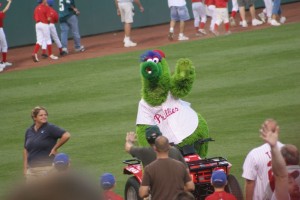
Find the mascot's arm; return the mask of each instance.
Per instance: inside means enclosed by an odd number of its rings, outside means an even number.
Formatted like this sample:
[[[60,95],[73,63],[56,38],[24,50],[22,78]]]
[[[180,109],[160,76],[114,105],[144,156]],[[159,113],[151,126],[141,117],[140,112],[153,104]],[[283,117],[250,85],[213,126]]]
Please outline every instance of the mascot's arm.
[[[171,87],[170,89],[173,96],[177,98],[181,98],[185,96],[191,91],[195,78],[195,68],[192,63],[191,60],[184,58],[185,59],[182,58],[178,60],[176,65],[175,72],[172,77],[170,83],[171,81]]]
[[[149,145],[146,139],[145,134],[146,128],[150,126],[149,125],[137,124],[136,128],[137,140],[139,146],[143,146],[144,147],[149,146]]]

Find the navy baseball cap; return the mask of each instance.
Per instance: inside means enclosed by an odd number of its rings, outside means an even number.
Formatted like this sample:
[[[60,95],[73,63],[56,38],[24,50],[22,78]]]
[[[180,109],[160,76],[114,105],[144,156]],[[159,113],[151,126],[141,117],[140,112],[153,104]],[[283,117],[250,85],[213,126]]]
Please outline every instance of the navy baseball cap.
[[[109,189],[113,187],[115,183],[115,179],[113,175],[110,173],[105,173],[101,175],[100,179],[100,183],[103,189],[105,190]]]
[[[148,143],[153,144],[155,143],[155,139],[159,136],[163,135],[162,134],[158,126],[156,125],[152,125],[148,127],[147,126],[145,133],[146,131],[146,138],[148,142]]]
[[[226,185],[227,181],[227,177],[226,173],[222,170],[217,170],[213,172],[211,177],[211,181],[213,186],[221,187]]]
[[[66,166],[69,165],[69,156],[67,154],[63,153],[60,153],[56,154],[54,159],[53,161],[54,165],[61,165],[59,166],[64,165]]]

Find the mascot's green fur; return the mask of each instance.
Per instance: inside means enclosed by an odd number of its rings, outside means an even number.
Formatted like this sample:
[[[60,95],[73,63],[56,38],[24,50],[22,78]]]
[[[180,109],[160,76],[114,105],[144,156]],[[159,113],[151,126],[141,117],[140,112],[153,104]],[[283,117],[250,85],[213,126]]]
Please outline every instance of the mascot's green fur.
[[[195,68],[190,60],[181,58],[177,62],[174,74],[172,76],[163,51],[157,50],[144,52],[146,53],[141,56],[141,62],[140,66],[142,79],[142,100],[140,101],[137,122],[137,131],[138,141],[140,146],[148,146],[145,136],[145,129],[150,125],[159,125],[157,122],[160,122],[174,116],[179,112],[177,107],[163,110],[161,111],[160,118],[156,118],[156,121],[154,119],[156,115],[153,112],[149,115],[142,111],[141,107],[147,107],[148,110],[153,108],[155,111],[171,97],[173,101],[184,102],[179,99],[185,97],[191,91],[195,78]],[[208,137],[208,129],[206,121],[199,113],[195,113],[196,118],[196,125],[191,134],[181,140],[177,145],[182,146],[186,144],[191,144],[200,139]],[[195,145],[197,153],[202,157],[206,157],[208,147],[207,143],[200,146]],[[151,122],[146,124],[144,118],[148,118]],[[163,135],[165,135],[164,131],[162,130]],[[143,106],[140,102],[144,102]],[[188,106],[191,111],[192,109]]]

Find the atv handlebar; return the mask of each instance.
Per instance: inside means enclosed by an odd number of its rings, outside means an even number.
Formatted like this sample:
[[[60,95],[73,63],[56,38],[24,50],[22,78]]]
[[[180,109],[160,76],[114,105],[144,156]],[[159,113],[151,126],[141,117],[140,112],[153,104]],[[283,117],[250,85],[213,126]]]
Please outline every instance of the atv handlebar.
[[[201,139],[195,142],[195,144],[203,144],[207,142],[214,141],[216,141],[214,139],[210,138],[203,138],[205,139]]]
[[[124,160],[123,163],[129,165],[133,165],[142,163],[141,162],[141,161],[135,158],[132,159]]]

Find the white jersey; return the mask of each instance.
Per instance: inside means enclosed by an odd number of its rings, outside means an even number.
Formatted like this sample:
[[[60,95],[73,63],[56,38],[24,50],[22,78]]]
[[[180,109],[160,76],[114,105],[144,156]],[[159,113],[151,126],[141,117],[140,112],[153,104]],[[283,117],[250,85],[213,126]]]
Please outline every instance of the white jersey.
[[[174,6],[178,7],[181,6],[185,6],[186,5],[186,1],[184,0],[168,0],[168,6],[170,7]]]
[[[266,143],[256,148],[255,148],[249,152],[244,162],[243,167],[243,172],[242,177],[246,179],[255,181],[255,186],[253,194],[253,199],[256,200],[263,200],[270,199],[272,195],[272,192],[269,197],[266,197],[266,191],[272,191],[272,190],[270,186],[270,179],[271,181],[273,175],[271,167],[271,150],[269,144]],[[278,141],[277,146],[280,148],[284,145]]]
[[[196,129],[198,125],[198,116],[196,112],[190,107],[190,103],[183,101],[179,99],[176,99],[169,93],[166,101],[161,105],[154,107],[145,102],[144,98],[140,100],[139,104],[137,117],[136,124],[157,125],[165,137],[167,137],[170,143],[172,142],[176,144],[180,143],[184,139],[193,133]]]

